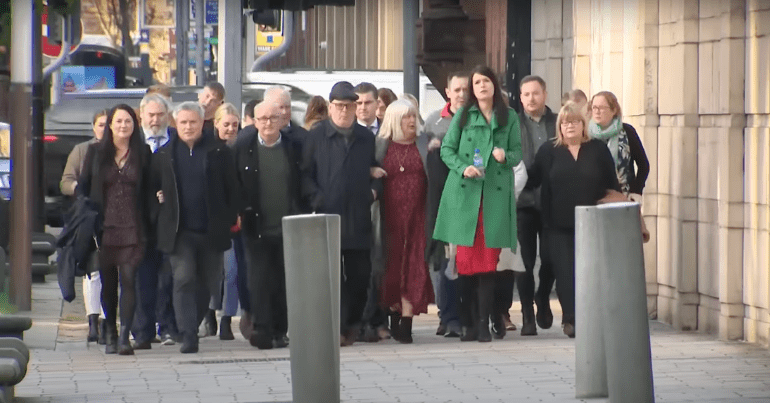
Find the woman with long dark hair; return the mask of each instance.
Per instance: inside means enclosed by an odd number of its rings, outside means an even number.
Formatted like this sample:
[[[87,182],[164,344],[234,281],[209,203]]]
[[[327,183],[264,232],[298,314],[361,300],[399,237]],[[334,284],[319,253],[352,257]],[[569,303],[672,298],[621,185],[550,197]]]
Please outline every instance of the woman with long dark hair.
[[[521,161],[522,155],[518,115],[506,105],[494,72],[487,66],[478,66],[470,72],[468,100],[454,117],[441,146],[441,158],[450,170],[443,191],[434,232],[434,239],[457,245],[456,265],[461,281],[461,321],[464,328],[463,341],[477,340],[481,342],[491,341],[489,318],[492,313],[496,269],[502,247],[516,249],[516,203],[513,191],[513,168]]]
[[[102,302],[106,319],[106,354],[134,355],[133,350],[129,341],[129,333],[133,320],[136,301],[135,280],[137,267],[142,260],[149,227],[148,206],[152,196],[147,189],[151,151],[145,143],[135,111],[128,105],[122,104],[110,109],[102,141],[89,146],[76,192],[88,197],[99,206],[103,230],[98,243],[98,258],[102,283]],[[117,335],[116,312],[118,304],[118,282],[120,282],[120,336]]]

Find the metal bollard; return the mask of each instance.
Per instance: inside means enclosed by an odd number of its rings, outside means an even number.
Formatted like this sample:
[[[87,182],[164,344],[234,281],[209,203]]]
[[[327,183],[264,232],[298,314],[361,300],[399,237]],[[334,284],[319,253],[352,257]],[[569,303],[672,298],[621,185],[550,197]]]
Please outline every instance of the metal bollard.
[[[600,224],[598,208],[578,206],[575,211],[576,224],[575,231],[575,260],[576,310],[575,359],[576,398],[608,397],[606,357],[605,355],[603,325],[601,305],[605,303],[601,292],[599,264],[602,253],[600,235]]]
[[[286,217],[282,219],[289,328],[291,337],[290,350],[293,402],[340,402],[340,356],[339,352],[340,334],[340,266],[341,254],[340,215],[298,215]]]
[[[583,373],[604,363],[604,368],[596,371],[607,374],[607,395],[612,403],[635,402],[654,402],[653,382],[647,309],[640,218],[640,207],[638,203],[612,203],[600,206],[576,208],[576,247],[583,249],[575,254],[584,260],[575,266],[582,265],[582,275],[591,270],[586,264],[592,261],[586,255],[594,252],[595,260],[594,278],[584,279],[579,283],[583,289],[577,290],[577,294],[594,295],[582,299],[583,305],[577,304],[577,318],[586,318],[599,312],[601,318],[599,324],[576,322],[577,337],[589,327],[599,327],[603,336],[586,339],[576,346],[576,357],[582,357],[581,361],[576,360],[576,367],[583,366]],[[585,376],[578,378],[576,369],[576,393],[601,391]],[[577,235],[594,239],[594,246],[589,239],[578,239]],[[593,235],[587,232],[592,226],[596,229]]]

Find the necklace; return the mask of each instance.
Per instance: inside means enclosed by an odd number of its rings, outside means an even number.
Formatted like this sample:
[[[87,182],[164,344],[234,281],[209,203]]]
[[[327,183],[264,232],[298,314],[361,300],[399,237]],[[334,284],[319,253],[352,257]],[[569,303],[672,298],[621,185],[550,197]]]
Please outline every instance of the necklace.
[[[116,164],[118,168],[119,171],[123,169],[127,161],[130,152],[130,148],[125,151],[122,157],[116,160]],[[116,150],[116,155],[119,151],[120,150]]]
[[[399,170],[402,172],[406,171],[405,170],[404,166],[404,162],[409,152],[411,143],[405,148],[405,151],[403,155],[399,159]]]

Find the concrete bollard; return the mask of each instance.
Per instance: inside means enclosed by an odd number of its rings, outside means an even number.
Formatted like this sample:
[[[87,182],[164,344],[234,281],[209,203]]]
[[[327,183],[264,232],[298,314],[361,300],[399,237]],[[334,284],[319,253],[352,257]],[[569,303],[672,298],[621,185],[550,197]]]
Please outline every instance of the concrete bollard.
[[[601,248],[599,212],[597,208],[578,206],[575,211],[576,224],[575,231],[575,244],[576,324],[575,344],[576,372],[576,398],[585,398],[608,397],[606,358],[604,346],[604,333],[601,307],[604,303],[600,285],[600,257],[603,252]]]
[[[293,401],[303,403],[340,402],[340,272],[341,250],[340,215],[298,215],[286,217],[282,219],[290,342],[290,352]]]
[[[646,297],[640,217],[640,207],[638,203],[612,203],[599,206],[576,208],[576,268],[582,266],[581,276],[593,271],[594,275],[579,281],[581,289],[577,290],[577,295],[585,294],[577,305],[576,318],[588,318],[599,313],[601,317],[598,324],[576,322],[576,337],[586,334],[586,327],[598,327],[602,335],[597,337],[597,329],[589,330],[595,334],[592,339],[584,338],[581,344],[576,344],[576,394],[582,392],[602,392],[591,376],[585,376],[586,371],[593,369],[606,374],[607,396],[613,403],[636,402],[654,402],[653,381]],[[583,376],[578,379],[577,374],[581,365]],[[587,264],[596,264],[594,271]],[[604,362],[604,369],[596,369]],[[593,235],[587,231],[594,228]],[[587,257],[592,252],[594,259]]]

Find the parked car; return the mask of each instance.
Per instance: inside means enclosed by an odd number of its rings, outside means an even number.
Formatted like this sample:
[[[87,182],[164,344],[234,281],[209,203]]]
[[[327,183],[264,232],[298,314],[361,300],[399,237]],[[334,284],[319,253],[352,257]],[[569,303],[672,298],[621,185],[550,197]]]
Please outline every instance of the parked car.
[[[99,90],[77,93],[64,93],[58,104],[54,105],[46,112],[44,145],[45,163],[46,214],[48,225],[60,226],[62,213],[68,208],[69,200],[59,191],[59,184],[68,155],[76,144],[89,140],[93,135],[91,120],[96,111],[124,103],[138,109],[146,90],[142,88],[131,88],[127,89],[117,89]],[[290,91],[292,100],[292,124],[302,125],[306,109],[311,96],[300,89],[289,85],[280,84]],[[263,99],[264,90],[276,84],[260,82],[258,83],[243,83],[241,111],[250,99]],[[197,101],[197,94],[201,87],[172,87],[172,103],[177,104],[186,101]]]

